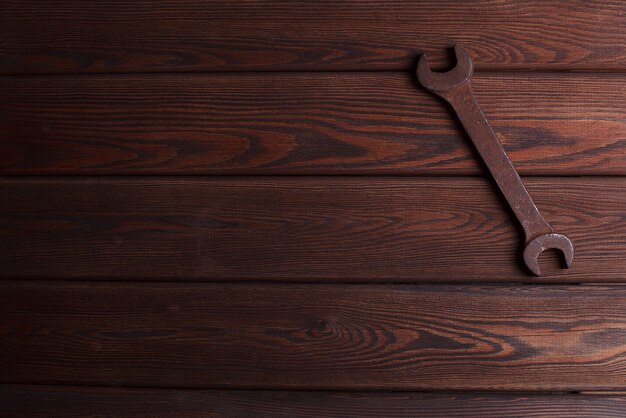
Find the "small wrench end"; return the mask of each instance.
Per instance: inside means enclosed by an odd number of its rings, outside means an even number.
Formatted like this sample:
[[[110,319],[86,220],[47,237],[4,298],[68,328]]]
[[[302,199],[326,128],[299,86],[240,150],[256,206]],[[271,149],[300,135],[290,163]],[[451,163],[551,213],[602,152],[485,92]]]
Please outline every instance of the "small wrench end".
[[[548,233],[536,237],[526,244],[523,256],[527,268],[537,276],[541,276],[541,273],[538,262],[538,258],[541,253],[547,249],[557,249],[561,251],[564,257],[566,268],[570,268],[573,262],[574,248],[571,240],[564,235],[555,233]]]
[[[439,95],[448,93],[460,85],[469,82],[473,71],[473,64],[469,55],[459,44],[455,44],[454,47],[457,63],[453,69],[445,73],[431,71],[428,64],[426,54],[422,54],[418,62],[416,71],[418,79],[421,85],[427,89]]]

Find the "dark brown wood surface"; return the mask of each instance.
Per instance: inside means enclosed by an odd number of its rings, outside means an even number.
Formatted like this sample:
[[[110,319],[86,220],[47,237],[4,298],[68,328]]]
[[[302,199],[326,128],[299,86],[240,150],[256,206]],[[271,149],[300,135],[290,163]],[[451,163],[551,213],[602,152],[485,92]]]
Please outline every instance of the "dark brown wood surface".
[[[278,284],[126,283],[13,282],[0,282],[0,366],[2,383],[71,384],[200,388],[456,390],[599,390],[622,389],[626,384],[626,287],[575,286],[405,286]]]
[[[15,0],[2,2],[0,18],[0,73],[22,73],[268,70],[407,69],[421,52],[430,52],[439,61],[443,61],[442,49],[457,42],[464,43],[480,69],[626,69],[626,16],[623,2],[618,0],[606,1],[563,0],[548,2],[540,0],[495,0],[478,4],[472,0],[388,1],[236,1],[103,1],[67,0],[51,2]]]
[[[0,407],[6,415],[23,417],[43,417],[47,418],[96,416],[101,417],[180,417],[184,416],[239,417],[351,417],[358,418],[381,417],[406,417],[439,418],[443,417],[526,418],[570,417],[591,418],[622,418],[626,409],[626,399],[622,396],[592,396],[558,395],[535,396],[531,394],[434,394],[405,392],[387,393],[365,392],[292,392],[270,391],[182,390],[52,386],[0,385]]]
[[[267,177],[175,178],[5,178],[0,181],[0,233],[0,275],[7,278],[104,279],[241,280],[344,281],[443,281],[626,282],[626,178],[527,178],[526,184],[549,223],[573,240],[576,254],[572,270],[560,269],[555,258],[542,255],[544,275],[538,280],[522,269],[520,239],[514,223],[492,185],[484,178]]]
[[[468,142],[451,113],[440,101],[417,85],[408,73],[302,73],[292,74],[222,75],[139,75],[64,77],[0,77],[0,174],[398,174],[475,175],[483,172]],[[565,175],[626,175],[626,78],[616,74],[480,74],[476,76],[473,84],[478,99],[510,156],[522,174]]]
[[[620,0],[429,0],[421,1],[110,0],[0,1],[0,416],[221,416],[626,417],[626,321],[626,164],[626,4]],[[535,278],[522,268],[519,230],[450,110],[416,83],[413,74],[417,57],[426,52],[434,69],[451,68],[451,45],[463,44],[477,67],[473,83],[478,100],[548,222],[575,242],[574,268],[564,271],[553,251],[541,256],[542,278]]]

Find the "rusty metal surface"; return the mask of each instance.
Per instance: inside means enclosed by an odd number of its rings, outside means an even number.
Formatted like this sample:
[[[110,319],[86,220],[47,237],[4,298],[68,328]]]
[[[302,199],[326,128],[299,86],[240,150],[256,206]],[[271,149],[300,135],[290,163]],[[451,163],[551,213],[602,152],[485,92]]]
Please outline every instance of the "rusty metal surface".
[[[573,260],[574,251],[572,242],[564,235],[556,233],[540,213],[505,151],[492,129],[473,95],[471,84],[471,77],[473,73],[473,63],[466,51],[458,45],[454,45],[457,62],[456,67],[446,73],[432,72],[429,68],[426,56],[422,55],[418,63],[417,74],[419,81],[424,87],[445,100],[451,105],[468,135],[524,230],[525,240],[523,259],[527,268],[538,276],[542,275],[537,261],[539,254],[547,249],[558,249],[563,253],[565,264],[569,269]]]

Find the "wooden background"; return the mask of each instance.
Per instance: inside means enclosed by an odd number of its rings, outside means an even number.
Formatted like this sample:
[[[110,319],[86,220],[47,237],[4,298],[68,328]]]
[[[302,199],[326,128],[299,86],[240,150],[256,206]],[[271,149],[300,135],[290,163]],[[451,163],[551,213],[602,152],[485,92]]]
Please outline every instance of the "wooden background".
[[[620,417],[626,414],[626,161],[626,4],[622,1],[528,0],[387,2],[363,0],[317,1],[61,1],[0,1],[0,409],[10,416],[347,416]],[[564,271],[555,252],[541,255],[542,278],[534,278],[521,266],[519,230],[450,110],[417,84],[413,73],[416,60],[424,52],[437,69],[450,68],[452,43],[462,43],[475,61],[474,89],[479,102],[548,222],[575,242],[574,267]]]

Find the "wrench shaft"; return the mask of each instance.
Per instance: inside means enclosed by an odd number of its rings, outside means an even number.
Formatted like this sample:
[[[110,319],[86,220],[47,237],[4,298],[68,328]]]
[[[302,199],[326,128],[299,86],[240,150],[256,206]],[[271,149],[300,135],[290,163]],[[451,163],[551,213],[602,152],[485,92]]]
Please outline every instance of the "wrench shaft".
[[[526,243],[530,241],[537,236],[553,232],[552,228],[540,213],[524,184],[490,125],[473,95],[470,82],[469,81],[458,86],[445,95],[445,99],[450,103],[475,147],[524,230]]]

